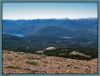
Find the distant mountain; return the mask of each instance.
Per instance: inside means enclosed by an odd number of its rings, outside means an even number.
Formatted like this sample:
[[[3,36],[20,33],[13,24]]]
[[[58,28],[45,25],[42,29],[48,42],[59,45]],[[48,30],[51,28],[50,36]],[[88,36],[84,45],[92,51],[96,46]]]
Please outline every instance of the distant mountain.
[[[52,36],[59,36],[57,37],[61,36],[59,37],[66,36],[72,36],[74,37],[79,36],[77,37],[85,36],[89,36],[90,38],[92,37],[96,37],[97,35],[97,19],[93,18],[95,19],[91,19],[92,18],[88,19],[44,19],[28,20],[3,20],[3,32],[6,33],[17,34],[21,34],[25,36],[32,36],[36,35],[35,36],[39,35],[40,36],[45,36],[43,35],[48,36],[48,35]]]
[[[25,49],[35,51],[43,49],[47,47],[52,46],[64,48],[71,48],[82,47],[97,48],[97,20],[96,18],[92,19],[91,18],[89,19],[44,19],[28,20],[3,20],[3,48],[9,49],[24,50],[25,52]]]

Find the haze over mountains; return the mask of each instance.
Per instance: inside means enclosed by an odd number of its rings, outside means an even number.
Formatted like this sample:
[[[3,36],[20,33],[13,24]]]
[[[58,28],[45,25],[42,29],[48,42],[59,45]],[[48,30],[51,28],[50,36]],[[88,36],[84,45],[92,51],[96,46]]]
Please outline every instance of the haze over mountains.
[[[17,34],[21,34],[25,36],[30,36],[34,35],[38,36],[36,35],[41,36],[61,36],[59,37],[66,36],[72,36],[74,37],[78,35],[78,36],[83,35],[87,35],[85,34],[92,35],[90,34],[95,35],[97,34],[97,19],[93,18],[95,19],[91,19],[91,18],[89,19],[72,19],[74,20],[68,19],[44,19],[28,20],[3,20],[3,31],[4,33]]]
[[[62,47],[93,47],[97,48],[97,19],[95,18],[89,18],[85,19],[43,19],[27,20],[3,20],[3,47],[6,48],[10,48],[14,47],[19,48],[26,48],[28,46],[32,48],[38,48],[38,47],[43,49],[44,48],[49,46]],[[11,43],[13,44],[10,44]]]

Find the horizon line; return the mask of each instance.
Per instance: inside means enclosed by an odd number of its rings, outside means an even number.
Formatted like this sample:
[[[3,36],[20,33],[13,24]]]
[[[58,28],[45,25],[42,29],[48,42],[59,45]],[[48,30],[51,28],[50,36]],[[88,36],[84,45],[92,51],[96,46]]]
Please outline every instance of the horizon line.
[[[35,18],[31,19],[33,18],[29,19],[1,19],[4,20],[43,20],[54,19],[58,20],[63,19],[75,20],[82,19],[98,19],[98,17],[88,17],[86,18],[39,18],[33,19]]]

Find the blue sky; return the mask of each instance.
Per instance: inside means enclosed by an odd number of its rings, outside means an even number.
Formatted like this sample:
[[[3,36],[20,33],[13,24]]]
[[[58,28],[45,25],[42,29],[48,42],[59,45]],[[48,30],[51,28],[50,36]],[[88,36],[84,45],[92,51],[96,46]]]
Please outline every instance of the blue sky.
[[[42,19],[57,18],[68,18],[72,19],[85,18],[96,18],[97,16],[97,4],[95,3],[3,3],[3,19]]]

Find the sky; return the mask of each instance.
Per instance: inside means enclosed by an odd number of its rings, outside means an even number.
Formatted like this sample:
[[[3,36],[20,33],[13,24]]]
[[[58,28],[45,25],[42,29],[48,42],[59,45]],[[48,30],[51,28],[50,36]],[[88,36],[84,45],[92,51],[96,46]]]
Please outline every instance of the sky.
[[[64,18],[74,19],[85,18],[97,18],[97,4],[95,3],[3,3],[3,19],[14,19],[12,20],[21,19],[47,19],[54,18],[58,19],[61,18],[59,19]]]

